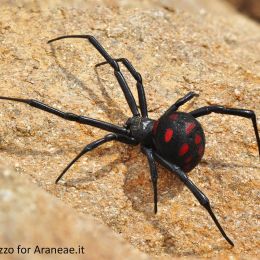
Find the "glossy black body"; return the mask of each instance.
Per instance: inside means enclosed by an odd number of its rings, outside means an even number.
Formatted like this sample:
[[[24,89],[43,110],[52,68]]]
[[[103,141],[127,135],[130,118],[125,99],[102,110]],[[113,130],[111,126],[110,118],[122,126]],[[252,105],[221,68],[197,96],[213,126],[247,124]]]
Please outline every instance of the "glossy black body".
[[[152,131],[154,123],[154,120],[148,118],[144,118],[139,116],[134,116],[136,117],[129,118],[126,123],[125,125],[126,129],[128,129],[130,133],[130,137],[131,135],[137,142],[138,143],[151,147],[153,142],[152,139]]]
[[[142,151],[147,158],[148,163],[150,170],[151,178],[154,194],[154,212],[157,213],[157,181],[158,177],[157,170],[156,161],[178,176],[199,202],[207,211],[223,236],[230,245],[234,245],[221,226],[211,208],[209,200],[206,196],[189,178],[186,173],[192,170],[199,162],[203,155],[205,147],[205,136],[202,128],[196,118],[202,116],[207,115],[213,112],[223,114],[233,115],[251,119],[253,126],[257,142],[259,154],[260,156],[260,140],[258,132],[255,113],[251,110],[232,108],[227,108],[216,105],[203,107],[188,113],[176,112],[181,106],[193,98],[199,95],[191,91],[178,100],[156,121],[148,117],[147,105],[142,78],[140,74],[127,59],[123,58],[113,59],[97,40],[92,35],[69,35],[59,37],[49,41],[48,43],[67,38],[74,38],[87,39],[106,61],[96,64],[96,67],[106,64],[110,65],[114,71],[114,74],[131,111],[132,115],[123,126],[118,126],[114,124],[68,112],[64,112],[43,103],[37,100],[0,96],[0,99],[24,103],[36,108],[47,112],[66,120],[74,121],[78,123],[92,126],[110,132],[107,135],[85,146],[81,152],[70,162],[56,180],[57,184],[71,166],[82,156],[103,144],[115,140],[126,144],[135,145],[140,145]],[[139,107],[120,69],[119,63],[124,65],[135,80],[138,95]]]
[[[199,122],[191,115],[187,113],[179,112],[174,112],[172,113],[163,115],[159,120],[155,122],[153,130],[153,138],[154,146],[157,152],[164,158],[168,161],[180,167],[184,172],[188,172],[198,165],[202,158],[204,153],[205,147],[205,137],[204,132]]]

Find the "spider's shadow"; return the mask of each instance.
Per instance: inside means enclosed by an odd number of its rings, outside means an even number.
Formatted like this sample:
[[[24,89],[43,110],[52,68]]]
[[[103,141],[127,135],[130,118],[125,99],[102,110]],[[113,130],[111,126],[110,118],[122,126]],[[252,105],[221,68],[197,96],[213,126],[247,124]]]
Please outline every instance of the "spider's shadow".
[[[58,58],[57,52],[55,48],[52,44],[50,44],[51,48],[51,51],[56,63],[62,72],[66,77],[68,80],[68,84],[71,82],[76,85],[85,90],[91,99],[105,112],[107,116],[111,121],[111,122],[122,121],[122,120],[127,118],[125,114],[123,114],[115,100],[110,97],[99,75],[98,70],[98,69],[94,67],[97,77],[100,89],[105,100],[105,102],[96,94],[93,87],[91,88],[86,87],[86,85],[78,78],[66,69],[61,63]],[[119,89],[120,91],[120,85],[119,87],[118,85]]]
[[[163,239],[162,247],[164,248],[164,252],[168,254],[176,254],[177,249],[174,242],[178,240],[178,231],[176,235],[171,233],[168,229],[153,212],[153,194],[152,185],[150,179],[148,162],[146,163],[144,168],[144,160],[134,164],[130,161],[127,170],[124,186],[124,192],[132,203],[133,209],[143,213],[147,221],[151,223],[155,229],[159,231],[162,235]],[[161,209],[160,202],[166,202],[172,200],[177,195],[181,193],[185,185],[179,180],[175,174],[167,170],[161,166],[158,166],[158,175],[159,177],[158,182],[159,186],[158,189],[158,213]],[[201,164],[206,166],[209,164],[213,170],[223,168],[223,169],[230,168],[244,168],[245,165],[238,163],[223,163],[222,161],[214,160],[202,160]],[[228,245],[215,245],[210,249],[208,253],[225,249]],[[194,251],[190,248],[183,256],[194,255]],[[140,185],[138,187],[138,180],[141,179]],[[256,166],[250,166],[250,168],[259,168]],[[205,210],[202,206],[200,210]],[[136,179],[132,179],[134,175]],[[134,162],[134,159],[130,160]]]
[[[134,148],[133,154],[134,158],[131,158],[126,164],[127,171],[125,176],[124,187],[124,192],[129,199],[132,203],[133,209],[142,213],[147,216],[154,216],[154,206],[153,189],[150,175],[150,171],[148,163],[146,157],[142,153],[135,150]],[[172,199],[181,192],[184,186],[182,182],[174,174],[157,164],[158,176],[158,200],[159,202],[158,207],[160,211],[160,201],[167,201]]]
[[[68,86],[71,82],[74,84],[84,90],[91,99],[91,100],[95,101],[95,105],[102,109],[106,115],[112,123],[120,121],[126,121],[127,117],[124,113],[122,113],[121,109],[118,104],[115,100],[111,98],[99,75],[97,66],[93,68],[97,76],[98,86],[101,90],[102,96],[105,100],[105,101],[98,96],[95,91],[95,87],[88,88],[78,77],[70,72],[59,60],[56,49],[52,44],[50,44],[51,52],[56,64],[64,75],[65,75],[68,80]],[[101,173],[104,172],[106,167],[112,167],[119,161],[117,159],[112,162],[96,172],[93,176],[88,176],[81,178],[76,178],[66,182],[66,185],[74,185],[90,181],[98,178],[102,178],[103,174]],[[94,150],[90,154],[86,155],[91,158],[96,156],[96,151]],[[100,146],[99,150],[104,151],[107,149]],[[118,86],[119,91],[121,91],[119,84],[116,82]],[[114,153],[114,149],[113,148],[111,152]]]
[[[212,169],[213,171],[218,169],[225,168],[244,168],[246,167],[254,169],[258,169],[260,167],[256,166],[250,165],[245,166],[244,164],[240,163],[234,163],[236,162],[228,163],[219,160],[211,159],[206,159],[208,160],[203,160],[199,163],[202,165],[204,165]]]
[[[145,163],[145,168],[143,169],[145,158],[143,155],[142,161],[137,162],[132,158],[127,164],[127,171],[124,183],[124,192],[132,203],[133,209],[143,213],[148,221],[161,233],[164,238],[164,247],[166,253],[173,253],[174,243],[176,239],[169,231],[153,214],[153,192],[150,180],[148,162]],[[86,91],[90,97],[94,99],[101,109],[107,113],[108,118],[112,121],[120,119],[121,120],[127,117],[123,114],[115,101],[111,99],[98,74],[97,70],[95,68],[99,83],[105,102],[99,98],[93,90],[85,86],[83,82],[79,80],[76,76],[69,72],[59,61],[57,57],[55,48],[51,45],[52,52],[57,64],[63,73],[68,79]],[[183,190],[184,186],[177,178],[175,175],[160,167],[159,167],[159,177],[158,198],[159,202],[172,199]],[[104,172],[107,166],[111,166],[120,161],[120,158],[103,167],[95,173],[95,177],[102,177],[101,173]],[[211,161],[210,163],[214,169],[227,166],[227,164],[219,164],[219,162]],[[81,183],[91,180],[87,177],[85,178],[78,178],[73,180],[72,182]],[[244,165],[235,164],[234,167],[244,167]],[[210,250],[217,250],[220,248],[214,248]],[[137,156],[141,156],[137,152]],[[160,209],[160,202],[159,204],[159,211]]]
[[[67,186],[75,187],[79,190],[81,184],[83,188],[85,184],[86,184],[93,181],[97,181],[97,180],[107,176],[108,172],[123,160],[119,157],[115,159],[106,164],[102,165],[103,166],[99,169],[95,171],[91,171],[84,173],[84,177],[78,177],[76,173],[77,177],[73,177],[74,175],[67,178],[64,184]],[[114,155],[118,152],[116,148],[117,147],[104,148],[106,147],[101,147],[100,146],[99,151],[94,151],[91,153],[87,154],[88,160],[96,159],[96,158],[101,156],[101,158],[103,154],[107,154]],[[101,151],[102,155],[99,155]]]

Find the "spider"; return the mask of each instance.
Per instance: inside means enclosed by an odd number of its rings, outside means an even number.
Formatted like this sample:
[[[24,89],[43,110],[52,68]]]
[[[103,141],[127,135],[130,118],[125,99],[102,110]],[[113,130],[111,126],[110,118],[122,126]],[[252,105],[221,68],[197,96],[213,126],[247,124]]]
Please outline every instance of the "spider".
[[[137,72],[133,66],[127,59],[123,58],[113,59],[97,40],[92,35],[65,35],[48,41],[48,43],[67,38],[80,38],[88,40],[93,46],[103,57],[106,60],[96,65],[96,67],[108,64],[114,69],[114,74],[122,90],[133,116],[128,119],[123,126],[119,126],[92,118],[61,111],[34,99],[26,99],[0,96],[0,99],[21,102],[55,115],[64,119],[92,126],[110,132],[110,133],[99,139],[85,146],[83,150],[71,161],[57,178],[55,183],[57,184],[67,171],[80,157],[105,143],[115,140],[127,144],[135,146],[140,144],[141,150],[147,158],[149,165],[154,197],[154,213],[157,213],[157,182],[158,176],[157,172],[156,161],[163,166],[178,176],[209,214],[222,235],[232,247],[234,244],[224,231],[212,210],[209,200],[203,192],[191,181],[187,175],[194,167],[198,165],[203,156],[205,147],[205,136],[201,125],[196,118],[213,113],[225,114],[247,118],[252,120],[254,130],[260,156],[260,141],[257,126],[255,111],[235,108],[228,108],[217,105],[205,106],[188,113],[181,112],[177,112],[178,108],[193,98],[199,95],[191,91],[183,97],[179,99],[157,120],[150,119],[148,116],[147,104],[141,75]],[[139,109],[131,91],[120,69],[119,63],[123,64],[135,80],[138,93]]]

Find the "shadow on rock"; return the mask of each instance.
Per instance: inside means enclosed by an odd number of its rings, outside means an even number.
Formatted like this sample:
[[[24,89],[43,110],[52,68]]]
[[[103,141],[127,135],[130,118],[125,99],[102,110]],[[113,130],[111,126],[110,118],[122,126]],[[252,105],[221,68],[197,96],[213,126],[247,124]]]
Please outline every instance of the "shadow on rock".
[[[95,68],[95,70],[99,84],[98,88],[99,87],[105,100],[101,100],[95,92],[95,88],[90,88],[85,86],[85,84],[63,66],[59,60],[54,46],[51,43],[51,51],[56,62],[59,67],[64,75],[67,77],[68,81],[73,83],[80,87],[80,88],[85,90],[91,98],[91,100],[95,101],[95,104],[104,111],[110,120],[115,122],[120,121],[124,119],[126,120],[126,116],[124,115],[120,109],[119,105],[115,102],[115,100],[110,97],[99,76],[97,68]],[[120,86],[117,87],[120,88]]]

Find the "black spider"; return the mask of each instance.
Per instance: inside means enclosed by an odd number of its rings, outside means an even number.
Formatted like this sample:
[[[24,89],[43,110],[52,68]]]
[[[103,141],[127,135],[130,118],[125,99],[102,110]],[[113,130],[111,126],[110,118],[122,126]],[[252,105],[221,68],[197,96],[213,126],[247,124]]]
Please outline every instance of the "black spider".
[[[124,143],[134,145],[140,144],[142,152],[146,155],[148,160],[154,193],[154,212],[157,213],[157,172],[155,160],[171,171],[174,172],[193,194],[200,203],[208,212],[223,236],[230,245],[234,246],[233,242],[228,238],[213,212],[208,199],[205,195],[188,177],[186,173],[192,170],[200,161],[204,153],[205,143],[205,138],[203,130],[196,118],[202,116],[212,113],[228,114],[247,118],[251,119],[253,124],[259,152],[260,156],[260,142],[255,113],[250,110],[231,108],[216,105],[203,107],[188,113],[176,112],[179,107],[194,97],[198,95],[193,92],[190,92],[180,99],[175,102],[157,121],[148,118],[147,104],[141,76],[127,59],[123,58],[117,59],[113,59],[93,36],[89,35],[70,35],[58,37],[47,42],[49,43],[66,38],[80,38],[87,39],[104,58],[106,61],[95,65],[100,66],[108,63],[114,70],[114,74],[123,92],[133,116],[127,120],[124,126],[119,126],[87,117],[61,111],[51,107],[36,100],[6,97],[0,96],[0,99],[3,99],[25,103],[29,105],[60,117],[66,120],[74,121],[83,124],[90,125],[111,132],[102,138],[89,144],[70,162],[57,179],[56,184],[60,180],[69,168],[84,154],[105,143],[114,140]],[[136,102],[120,69],[119,62],[123,64],[135,79],[138,93],[140,112],[139,111]]]

